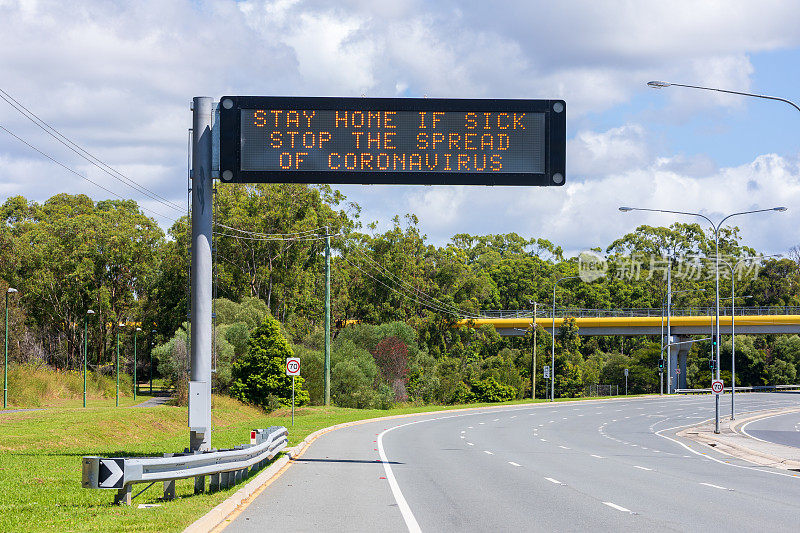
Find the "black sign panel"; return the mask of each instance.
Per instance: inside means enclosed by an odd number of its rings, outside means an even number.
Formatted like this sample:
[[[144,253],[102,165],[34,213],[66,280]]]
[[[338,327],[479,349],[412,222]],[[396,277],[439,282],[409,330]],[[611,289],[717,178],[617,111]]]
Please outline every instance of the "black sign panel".
[[[238,183],[425,184],[523,185],[532,186],[563,185],[565,181],[566,105],[562,100],[501,100],[226,96],[220,100],[220,176],[224,182]]]

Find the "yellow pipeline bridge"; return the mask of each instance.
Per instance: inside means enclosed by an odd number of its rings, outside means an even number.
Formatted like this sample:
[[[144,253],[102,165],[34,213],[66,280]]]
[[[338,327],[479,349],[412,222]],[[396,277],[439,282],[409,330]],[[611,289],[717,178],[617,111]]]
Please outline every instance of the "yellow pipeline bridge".
[[[628,311],[620,312],[630,316],[585,316],[590,313],[577,311],[574,317],[580,335],[660,335],[663,329],[666,334],[667,318],[660,315],[634,316]],[[778,308],[777,313],[771,309],[758,308],[764,313],[749,312],[750,309],[737,310],[733,321],[736,334],[800,334],[800,309],[788,308],[793,312],[781,314],[786,308]],[[532,327],[532,319],[529,312],[527,316],[492,316],[459,320],[459,326],[479,327],[485,325],[492,325],[502,336],[524,336]],[[715,317],[711,309],[711,314],[688,316],[684,313],[673,314],[669,321],[672,335],[710,335],[715,322]],[[720,334],[731,334],[732,316],[720,316]],[[535,320],[537,324],[550,333],[553,326],[553,318],[538,316]],[[555,328],[560,328],[565,318],[558,315],[555,319]],[[613,314],[613,311],[604,311],[605,314]],[[570,316],[569,312],[559,314]]]

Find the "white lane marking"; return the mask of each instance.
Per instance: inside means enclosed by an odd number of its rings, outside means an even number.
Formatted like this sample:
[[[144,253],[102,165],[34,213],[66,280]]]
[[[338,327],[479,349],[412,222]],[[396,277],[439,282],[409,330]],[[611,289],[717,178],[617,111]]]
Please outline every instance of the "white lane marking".
[[[589,454],[593,457],[600,459],[604,459],[604,457],[599,455],[593,454]]]
[[[510,417],[511,419],[516,418],[517,415],[514,415]]]
[[[712,460],[718,463],[732,467],[757,471],[765,473],[787,477],[797,477],[793,474],[787,474],[771,470],[765,470],[760,468],[734,464],[726,461],[722,461],[713,457],[711,457],[696,451],[679,441],[670,437],[661,434],[660,432],[674,430],[696,425],[697,424],[687,424],[685,425],[662,429],[654,433],[655,434],[672,442],[679,445],[693,454]],[[690,458],[690,456],[684,455],[683,458]]]
[[[468,426],[468,429],[473,429],[473,426]]]
[[[636,465],[634,465],[634,469],[635,468],[647,471],[652,471],[652,469],[650,468],[645,467]]]
[[[699,484],[713,488],[719,489],[721,490],[734,491],[734,489],[732,489],[724,487],[709,483],[702,482]]]
[[[553,420],[551,420],[547,423],[553,423],[556,421]]]
[[[465,436],[463,435],[460,436],[461,439],[465,439]]]
[[[469,445],[471,446],[474,446],[474,444],[470,442],[465,443]]]
[[[562,417],[562,420],[566,420],[569,418],[565,417]]]
[[[542,438],[540,438],[540,441],[545,442],[547,442],[547,440]]]
[[[521,467],[521,465],[515,462],[509,461],[508,464],[509,464],[516,467]]]
[[[570,450],[570,448],[562,445],[558,445],[560,446],[558,447],[566,450]]]
[[[493,419],[493,421],[499,421],[499,418],[495,418],[497,419]]]
[[[546,480],[552,483],[561,485],[562,483],[559,481],[553,478],[547,477],[545,477]]]
[[[465,431],[467,430],[462,430],[461,432],[462,434],[467,432]]]
[[[390,428],[385,430],[379,435],[377,440],[379,455],[385,469],[386,477],[407,527],[410,533],[421,533],[421,529],[415,517],[403,495],[396,480],[384,450],[383,443],[383,436],[387,433],[397,428],[421,422],[422,421],[416,421]]]
[[[486,423],[484,422],[480,422],[479,425],[483,425]]]
[[[618,505],[611,502],[602,502],[603,504],[620,511],[625,512],[631,513],[633,512],[628,509]]]
[[[494,455],[493,452],[486,450],[484,450],[484,454],[485,453],[489,455]]]

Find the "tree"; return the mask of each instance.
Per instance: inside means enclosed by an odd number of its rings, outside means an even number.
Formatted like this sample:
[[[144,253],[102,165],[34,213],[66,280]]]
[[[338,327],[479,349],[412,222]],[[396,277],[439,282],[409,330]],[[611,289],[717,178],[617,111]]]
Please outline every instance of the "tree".
[[[266,315],[263,320],[250,337],[247,353],[234,363],[232,371],[233,384],[231,388],[231,395],[239,400],[272,409],[277,407],[290,405],[292,394],[292,378],[285,374],[286,357],[293,357],[293,350],[281,333],[278,321],[270,315]],[[303,405],[309,402],[309,393],[303,388],[304,380],[301,376],[295,379],[295,405]]]

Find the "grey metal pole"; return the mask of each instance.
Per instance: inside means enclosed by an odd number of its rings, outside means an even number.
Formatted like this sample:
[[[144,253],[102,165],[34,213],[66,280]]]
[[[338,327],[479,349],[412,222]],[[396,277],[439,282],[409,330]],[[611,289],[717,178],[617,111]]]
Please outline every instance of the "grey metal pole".
[[[536,367],[536,322],[537,306],[537,302],[533,301],[534,308],[533,309],[532,325],[533,331],[533,344],[532,363],[531,367],[532,385],[531,399],[535,399],[535,389]]]
[[[558,279],[554,284],[553,290],[552,313],[552,327],[551,332],[552,340],[551,363],[551,391],[550,402],[554,401],[554,386],[555,364],[554,365],[555,357],[555,306],[556,290]]]
[[[664,349],[664,301],[662,298],[661,313],[661,334],[660,339],[661,343],[660,352],[660,359],[659,363],[662,367],[659,372],[660,380],[660,395],[663,395],[664,389],[663,369]]]
[[[731,392],[731,414],[730,419],[735,421],[734,407],[735,385],[735,285],[734,272],[732,267],[731,272],[732,293],[731,302],[732,309],[731,320],[732,348],[732,369]]]
[[[294,425],[294,421],[295,401],[295,377],[293,374],[292,379],[292,418],[291,422],[292,426]]]
[[[672,377],[671,354],[671,321],[670,323],[671,315],[671,270],[673,261],[673,257],[671,255],[669,258],[667,286],[667,327],[666,331],[667,345],[667,395],[672,394]]]
[[[7,291],[5,295],[5,349],[4,372],[3,404],[3,409],[7,408],[8,376],[8,308],[8,304],[9,292]]]
[[[324,403],[326,406],[330,405],[330,368],[331,362],[330,358],[331,314],[330,291],[330,258],[331,258],[329,229],[326,225],[325,230],[326,234],[325,239],[326,246],[325,251],[325,313],[324,324],[325,328],[324,347]]]
[[[715,266],[716,308],[716,379],[720,380],[720,324],[719,295],[719,227],[714,226],[715,236],[715,251],[716,259]],[[719,394],[715,394],[715,433],[719,435]]]
[[[210,451],[211,415],[212,285],[212,256],[211,252],[212,238],[212,127],[213,101],[211,97],[194,97],[193,102],[192,181],[191,300],[191,338],[189,408],[190,451]]]

